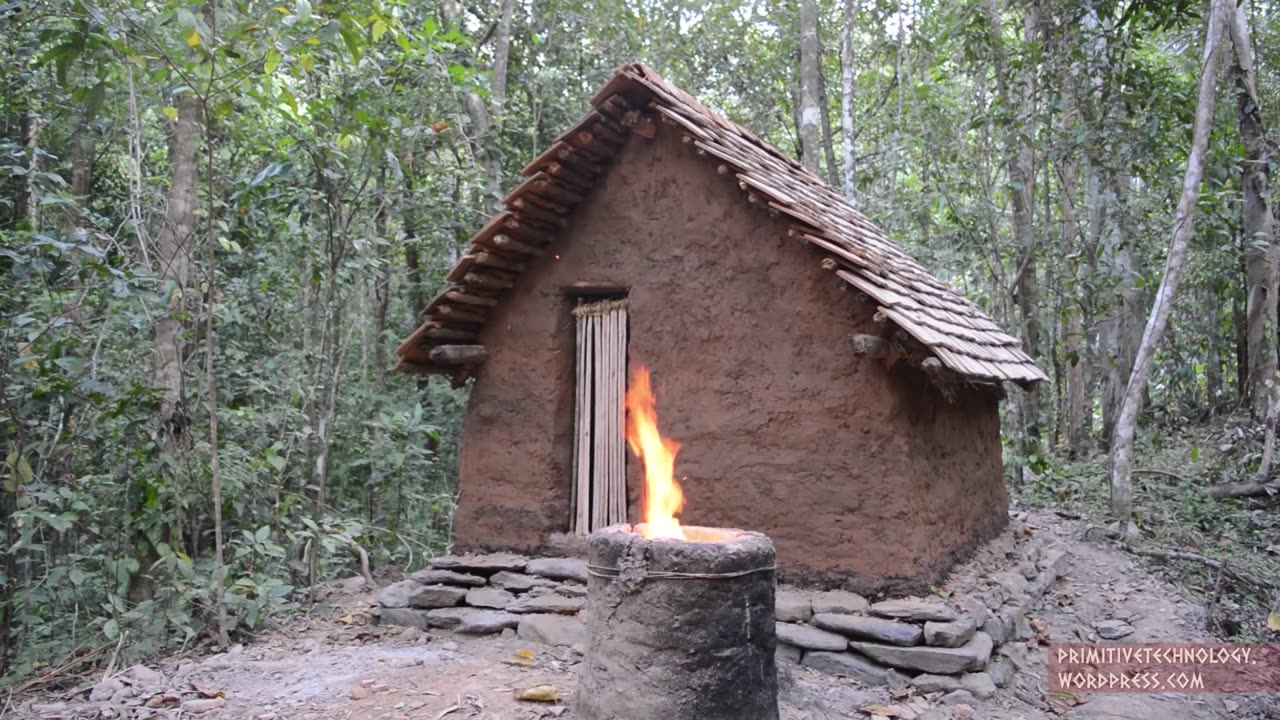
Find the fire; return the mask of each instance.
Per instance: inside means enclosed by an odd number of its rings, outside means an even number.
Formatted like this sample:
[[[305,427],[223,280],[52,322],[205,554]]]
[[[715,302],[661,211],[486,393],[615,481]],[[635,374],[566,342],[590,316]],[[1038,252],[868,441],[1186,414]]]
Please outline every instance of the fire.
[[[626,439],[633,453],[641,459],[645,473],[644,522],[643,536],[647,538],[664,538],[685,539],[684,532],[675,516],[683,507],[683,493],[674,479],[674,461],[680,445],[672,439],[662,437],[658,430],[654,396],[651,389],[650,374],[647,368],[640,366],[634,373],[625,400],[628,417],[626,425]]]

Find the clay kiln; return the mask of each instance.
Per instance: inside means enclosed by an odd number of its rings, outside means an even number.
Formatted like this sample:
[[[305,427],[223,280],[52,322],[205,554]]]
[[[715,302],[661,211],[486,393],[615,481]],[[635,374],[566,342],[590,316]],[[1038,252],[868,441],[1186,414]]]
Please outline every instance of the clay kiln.
[[[775,554],[772,542],[763,534],[732,529],[683,526],[683,538],[645,538],[645,526],[623,524],[596,531],[589,537],[588,644],[577,696],[577,717],[582,720],[778,720],[775,660]]]

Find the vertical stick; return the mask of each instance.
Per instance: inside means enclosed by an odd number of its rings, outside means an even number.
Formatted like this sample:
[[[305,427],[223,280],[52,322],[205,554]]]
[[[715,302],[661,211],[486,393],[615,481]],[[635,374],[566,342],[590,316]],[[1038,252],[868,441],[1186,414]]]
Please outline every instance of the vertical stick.
[[[577,457],[578,455],[578,491],[577,526],[579,534],[587,534],[590,530],[589,512],[590,504],[590,434],[591,416],[590,412],[591,354],[591,336],[588,316],[582,315],[578,320],[580,338],[578,384],[579,419]]]
[[[582,323],[575,313],[574,317],[575,331],[575,371],[574,442],[572,463],[571,488],[571,498],[569,524],[569,530],[571,534],[581,533],[578,521],[578,506],[581,496],[579,488],[581,476],[579,458],[581,443],[582,353],[583,340]]]
[[[592,414],[593,420],[591,428],[592,450],[591,495],[592,531],[602,527],[604,520],[601,481],[604,470],[602,460],[603,455],[602,417],[601,377],[603,346],[601,315],[596,311],[590,317],[593,344],[592,371]]]
[[[618,374],[613,380],[617,387],[618,405],[616,412],[618,420],[618,521],[625,524],[627,520],[627,450],[625,434],[627,412],[625,398],[627,394],[627,306],[623,305],[618,312]]]
[[[601,427],[603,454],[601,480],[601,498],[603,509],[603,522],[607,525],[612,523],[613,461],[613,437],[614,431],[611,411],[613,404],[612,388],[610,384],[613,370],[614,350],[612,311],[607,309],[601,316],[604,351],[602,355],[602,369],[599,395],[603,417]]]

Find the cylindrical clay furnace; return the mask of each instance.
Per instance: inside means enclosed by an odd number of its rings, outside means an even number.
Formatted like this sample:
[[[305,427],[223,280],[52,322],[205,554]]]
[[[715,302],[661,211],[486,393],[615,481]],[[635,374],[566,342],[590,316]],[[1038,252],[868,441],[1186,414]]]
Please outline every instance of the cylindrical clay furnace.
[[[576,713],[579,720],[778,720],[774,612],[775,590],[775,548],[764,534],[730,529],[683,527],[686,539],[645,539],[641,527],[622,524],[599,530],[589,537],[588,644],[577,695]]]

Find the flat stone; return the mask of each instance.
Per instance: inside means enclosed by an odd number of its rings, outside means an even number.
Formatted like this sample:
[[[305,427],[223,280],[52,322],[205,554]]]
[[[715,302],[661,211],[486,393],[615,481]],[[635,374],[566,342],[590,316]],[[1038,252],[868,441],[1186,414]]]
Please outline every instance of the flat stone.
[[[924,634],[919,626],[892,620],[856,615],[847,615],[823,613],[814,615],[811,623],[819,628],[854,638],[873,640],[890,644],[906,646],[918,644]]]
[[[813,614],[812,603],[809,597],[793,590],[778,590],[775,599],[775,619],[780,622],[808,622]]]
[[[494,553],[481,555],[453,555],[434,558],[430,563],[433,568],[469,572],[484,575],[490,575],[500,571],[507,571],[520,572],[524,570],[529,561],[527,557],[510,553]]]
[[[583,559],[573,558],[538,558],[528,562],[524,572],[529,574],[559,580],[574,580],[585,584],[588,580],[587,562]]]
[[[924,673],[912,679],[910,684],[923,693],[950,692],[961,687],[960,679],[951,675],[943,675]]]
[[[1116,640],[1128,636],[1134,632],[1134,628],[1127,623],[1119,620],[1105,620],[1095,624],[1094,628],[1102,639],[1109,640]]]
[[[502,589],[489,587],[483,588],[473,588],[466,593],[465,604],[469,606],[504,609],[516,600],[514,595]]]
[[[471,587],[478,587],[486,585],[486,579],[480,576],[438,569],[429,568],[412,573],[409,578],[422,584],[441,584]]]
[[[976,673],[968,673],[962,676],[960,680],[961,687],[966,690],[979,699],[984,699],[989,698],[996,694],[997,688],[991,676],[986,672],[978,672]]]
[[[525,595],[526,598],[533,598],[556,593],[554,587],[546,586],[537,586],[530,589]]]
[[[427,586],[418,586],[410,595],[408,604],[412,607],[419,608],[442,608],[455,606],[461,603],[468,593],[467,589],[442,585],[431,585]]]
[[[1038,570],[1034,562],[1024,562],[1019,565],[1017,569],[1020,574],[1027,580],[1030,581],[1035,578],[1038,573]]]
[[[812,613],[817,614],[853,614],[865,612],[870,604],[862,595],[842,590],[829,590],[812,594],[811,599]]]
[[[587,586],[573,583],[556,586],[555,591],[560,594],[570,597],[586,597],[587,593]]]
[[[1067,551],[1055,548],[1046,551],[1039,560],[1038,565],[1042,570],[1050,570],[1057,576],[1061,575],[1066,571],[1069,566],[1071,557]]]
[[[575,617],[552,614],[531,614],[520,617],[516,631],[518,638],[547,645],[569,647],[579,644],[587,644],[586,625]]]
[[[516,613],[544,613],[575,614],[585,606],[585,597],[569,597],[552,592],[548,594],[535,597],[524,596],[507,607],[508,611]]]
[[[926,621],[949,622],[958,619],[955,611],[940,602],[912,598],[888,600],[876,603],[870,607],[871,614],[878,616],[919,622]]]
[[[997,687],[1007,687],[1012,681],[1016,672],[1014,665],[1009,659],[1001,657],[993,660],[989,663],[987,670],[988,673]]]
[[[992,638],[985,633],[979,632],[965,645],[959,648],[942,648],[926,646],[905,647],[851,640],[850,645],[852,649],[881,663],[895,667],[937,674],[951,674],[984,669],[993,649]]]
[[[963,689],[959,689],[948,693],[941,698],[940,703],[943,705],[970,705],[974,700],[974,696],[968,691]]]
[[[849,643],[848,639],[841,635],[818,629],[810,626],[790,623],[776,623],[777,640],[792,644],[807,650],[840,652],[846,649]]]
[[[1003,618],[999,614],[990,616],[981,627],[981,631],[987,633],[992,639],[994,644],[998,645],[1002,645],[1008,641],[1013,635],[1013,630],[1011,625],[1005,623]]]
[[[803,649],[797,646],[782,642],[776,643],[775,659],[779,661],[785,661],[793,663],[800,663],[803,655]]]
[[[975,626],[980,628],[990,616],[990,612],[983,601],[974,597],[963,597],[953,601],[954,605],[959,608],[963,615],[968,617],[973,620]]]
[[[805,653],[800,665],[826,673],[853,678],[867,685],[878,686],[888,684],[888,669],[854,653],[817,651]]]
[[[500,571],[489,578],[489,584],[516,593],[525,592],[537,587],[552,587],[557,583],[549,579],[508,571]]]
[[[427,614],[428,623],[433,627],[443,628],[466,634],[494,634],[508,628],[514,629],[519,621],[519,617],[502,611],[478,608],[454,607],[430,610]]]
[[[379,605],[385,608],[402,608],[408,606],[409,599],[414,590],[420,585],[412,580],[403,580],[382,588],[378,593],[376,598]]]
[[[968,617],[964,617],[958,620],[946,623],[936,622],[926,622],[924,626],[924,635],[925,643],[932,646],[951,648],[961,647],[973,637],[977,629],[973,620]]]
[[[429,610],[406,608],[382,608],[379,618],[379,624],[402,626],[423,629],[430,627],[428,617]]]
[[[1007,598],[1016,599],[1025,594],[1028,586],[1028,579],[1019,573],[1011,571],[996,573],[991,580],[999,587],[1003,588]]]

